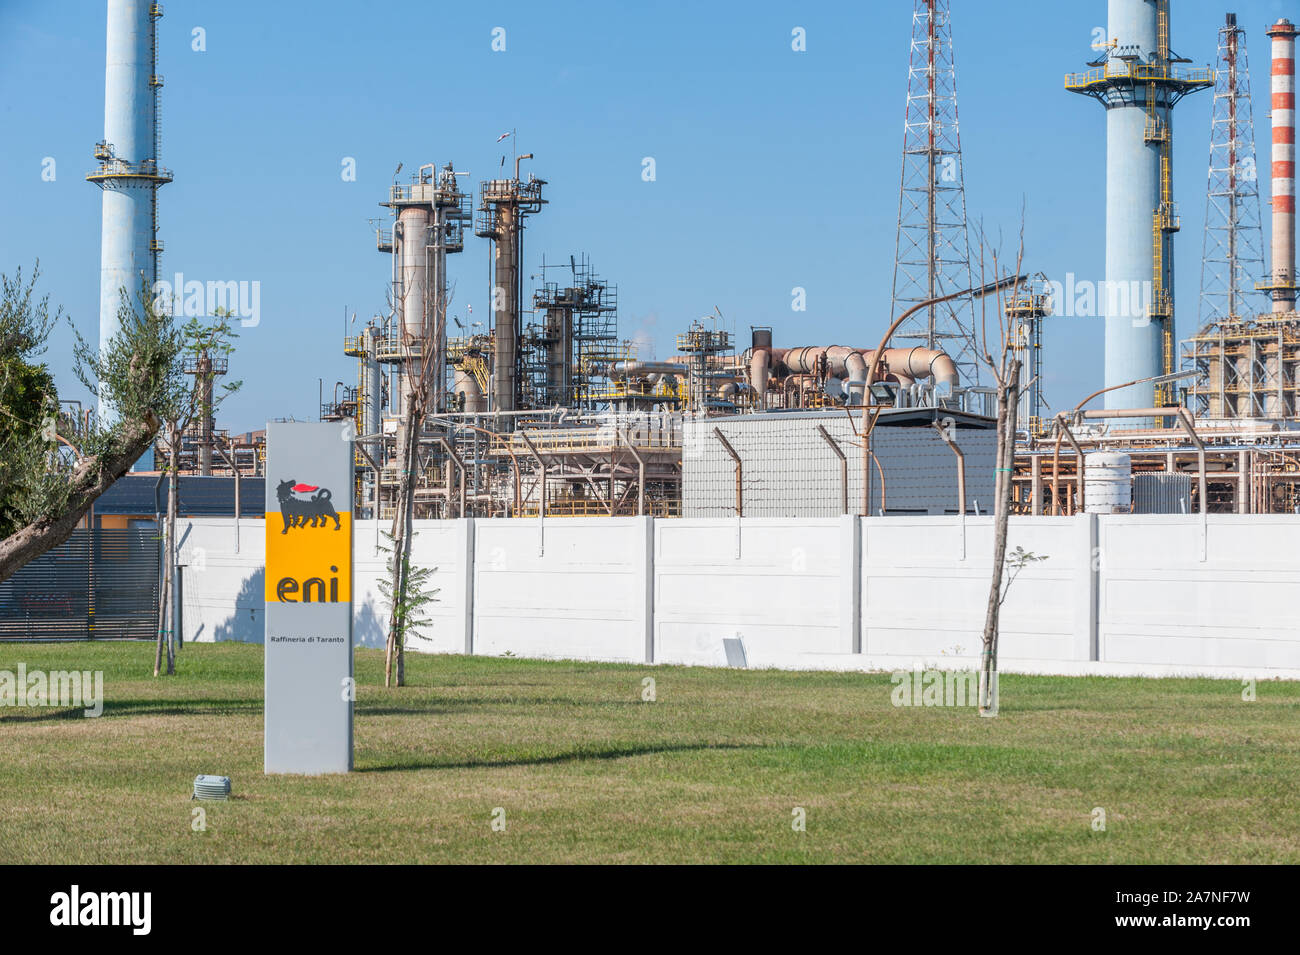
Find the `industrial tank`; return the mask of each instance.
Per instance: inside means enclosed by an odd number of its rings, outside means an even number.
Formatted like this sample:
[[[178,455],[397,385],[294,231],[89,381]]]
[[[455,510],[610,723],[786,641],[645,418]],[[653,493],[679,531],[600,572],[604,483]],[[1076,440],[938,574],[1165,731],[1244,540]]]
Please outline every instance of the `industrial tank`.
[[[1117,452],[1093,452],[1085,455],[1085,484],[1084,493],[1086,513],[1101,514],[1130,513],[1132,503],[1132,471],[1130,455]]]

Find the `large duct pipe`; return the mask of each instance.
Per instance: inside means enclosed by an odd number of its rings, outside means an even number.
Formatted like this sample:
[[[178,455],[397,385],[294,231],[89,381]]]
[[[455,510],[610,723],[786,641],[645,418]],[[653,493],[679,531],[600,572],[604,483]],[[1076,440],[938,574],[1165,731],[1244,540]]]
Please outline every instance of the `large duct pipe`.
[[[897,377],[913,379],[932,378],[936,385],[947,385],[955,389],[959,384],[959,374],[954,361],[949,355],[942,351],[919,347],[909,349],[887,349],[884,356],[887,368]]]
[[[1295,64],[1296,28],[1289,20],[1281,19],[1266,31],[1272,42],[1271,99],[1272,119],[1272,279],[1271,283],[1272,309],[1274,313],[1294,311],[1296,304],[1295,133]]]
[[[849,395],[861,398],[868,384],[869,370],[875,359],[875,351],[842,346],[805,346],[783,349],[759,347],[753,350],[750,361],[750,385],[760,397],[765,393],[769,378],[777,372],[781,378],[790,375],[815,375],[821,372],[844,379],[847,383]],[[959,374],[953,359],[942,351],[920,347],[887,349],[883,352],[878,380],[892,380],[909,387],[917,378],[933,378],[936,384],[945,384],[955,388],[960,384]]]
[[[618,361],[607,366],[609,374],[613,377],[625,378],[630,377],[644,377],[650,375],[687,377],[690,372],[689,367],[682,364],[667,362],[635,361]]]

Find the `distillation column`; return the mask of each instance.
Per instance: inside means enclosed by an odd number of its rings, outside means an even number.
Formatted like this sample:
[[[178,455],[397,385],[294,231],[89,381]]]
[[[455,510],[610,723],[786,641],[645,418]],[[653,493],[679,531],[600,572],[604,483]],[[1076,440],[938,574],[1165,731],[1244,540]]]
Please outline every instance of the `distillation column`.
[[[492,391],[492,408],[497,411],[513,411],[516,407],[519,327],[520,323],[518,250],[519,238],[517,207],[509,203],[498,205],[498,238],[495,242],[492,297],[492,305],[494,336],[494,353]]]
[[[389,201],[381,204],[393,210],[395,217],[391,240],[380,229],[376,248],[391,254],[394,310],[389,340],[377,353],[380,362],[398,364],[390,406],[398,414],[404,413],[406,395],[418,384],[426,368],[430,377],[427,410],[440,411],[445,408],[446,370],[447,254],[463,251],[463,225],[471,219],[469,197],[460,191],[456,177],[467,174],[457,173],[449,162],[438,172],[434,163],[422,165],[409,184],[392,184]]]
[[[538,212],[545,201],[540,197],[545,181],[532,176],[525,182],[519,181],[519,162],[533,157],[530,153],[516,157],[514,179],[483,181],[480,186],[480,217],[475,227],[476,235],[491,238],[494,244],[493,275],[491,292],[493,324],[493,365],[491,385],[492,411],[507,412],[517,410],[520,389],[519,339],[522,323],[522,283],[521,279],[522,235],[526,215]]]
[[[430,239],[431,208],[417,199],[406,201],[394,195],[394,202],[399,206],[394,234],[399,272],[398,311],[400,344],[405,357],[400,367],[394,411],[404,414],[407,393],[418,385],[421,372],[421,364],[428,337],[428,271],[425,264],[426,248]]]

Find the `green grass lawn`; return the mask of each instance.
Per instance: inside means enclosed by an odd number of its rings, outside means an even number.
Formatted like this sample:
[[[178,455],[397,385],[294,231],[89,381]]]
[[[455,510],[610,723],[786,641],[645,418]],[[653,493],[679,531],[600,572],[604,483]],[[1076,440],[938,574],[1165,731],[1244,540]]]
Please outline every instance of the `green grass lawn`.
[[[0,669],[103,669],[106,707],[98,720],[67,710],[0,708],[0,863],[465,862],[918,862],[1161,863],[1300,862],[1300,684],[1259,683],[1257,702],[1244,702],[1236,681],[1003,677],[1001,716],[982,720],[970,708],[894,708],[888,674],[795,673],[411,655],[406,689],[384,690],[380,651],[357,651],[356,773],[331,777],[267,777],[262,774],[262,648],[236,644],[188,646],[173,679],[151,678],[152,648],[142,644],[0,645]],[[191,780],[199,773],[230,775],[236,796],[227,803],[191,803]],[[642,702],[642,679],[655,677],[657,701]],[[191,811],[205,808],[207,831],[193,832]],[[806,810],[806,832],[792,829],[794,808]],[[1106,831],[1092,829],[1094,807],[1106,810]],[[505,831],[491,827],[496,808],[504,809]]]

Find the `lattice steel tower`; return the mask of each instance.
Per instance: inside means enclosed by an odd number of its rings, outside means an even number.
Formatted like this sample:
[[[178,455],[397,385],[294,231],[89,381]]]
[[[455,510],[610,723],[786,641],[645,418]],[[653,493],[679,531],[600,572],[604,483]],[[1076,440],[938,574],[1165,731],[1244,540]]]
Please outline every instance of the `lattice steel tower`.
[[[1253,124],[1253,115],[1245,31],[1237,26],[1236,15],[1229,13],[1219,32],[1218,60],[1212,119],[1208,188],[1198,323],[1200,327],[1222,322],[1238,322],[1252,316],[1257,309],[1251,297],[1256,295],[1255,284],[1264,273],[1263,240]]]
[[[916,304],[972,287],[961,154],[949,0],[915,0],[913,19],[892,308],[894,318]],[[973,304],[969,296],[920,310],[900,326],[896,338],[921,340],[926,347],[946,350],[957,364],[963,385],[979,382],[979,360],[975,345]]]

